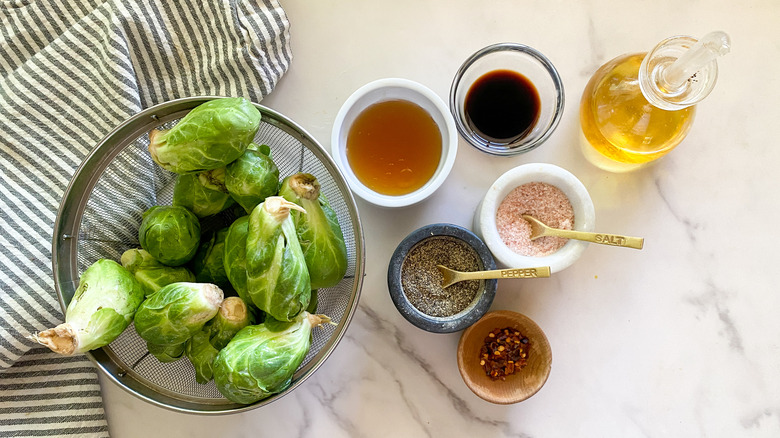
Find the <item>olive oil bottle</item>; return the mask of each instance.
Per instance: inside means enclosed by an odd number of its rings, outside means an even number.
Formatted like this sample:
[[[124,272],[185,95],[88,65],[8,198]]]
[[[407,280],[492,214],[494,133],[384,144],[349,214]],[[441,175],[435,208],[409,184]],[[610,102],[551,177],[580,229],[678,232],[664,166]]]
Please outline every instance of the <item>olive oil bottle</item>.
[[[694,120],[695,104],[707,96],[714,86],[717,75],[717,57],[729,52],[730,42],[728,36],[722,32],[712,32],[699,41],[690,37],[674,37],[664,40],[649,53],[638,53],[619,56],[599,68],[590,79],[583,93],[580,109],[581,145],[585,157],[593,164],[603,169],[616,172],[631,171],[663,156],[679,144],[686,136]]]

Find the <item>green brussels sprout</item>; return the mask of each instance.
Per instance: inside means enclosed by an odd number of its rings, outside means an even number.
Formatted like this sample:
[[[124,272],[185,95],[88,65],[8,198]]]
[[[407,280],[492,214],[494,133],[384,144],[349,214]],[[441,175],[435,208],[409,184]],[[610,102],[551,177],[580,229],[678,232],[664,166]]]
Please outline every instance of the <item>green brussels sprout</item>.
[[[296,235],[293,221],[289,213],[291,209],[304,210],[299,206],[276,196],[267,198],[250,213],[246,252],[247,292],[254,305],[274,318],[281,321],[289,321],[308,306],[311,296],[310,280],[304,257]]]
[[[197,282],[204,283],[213,283],[224,289],[226,286],[230,285],[224,265],[225,241],[229,228],[224,228],[210,234],[209,238],[202,241],[197,253],[190,263]]]
[[[144,288],[145,294],[147,297],[164,286],[172,283],[181,282],[195,282],[195,275],[184,267],[173,267],[162,264],[155,259],[146,251],[142,249],[131,249],[124,252],[121,257],[121,265],[130,271]]]
[[[337,216],[325,197],[320,192],[320,184],[312,174],[298,173],[284,179],[278,195],[305,208],[306,214],[295,211],[291,211],[296,227],[297,235],[305,257],[307,267],[310,275],[311,287],[315,289],[335,286],[343,279],[348,266],[347,251],[342,230],[338,222]]]
[[[223,260],[225,272],[230,283],[236,291],[239,297],[248,303],[252,303],[247,291],[246,255],[248,227],[249,225],[249,216],[244,216],[235,220],[228,229],[228,232],[225,238]]]
[[[165,346],[154,344],[147,342],[147,350],[162,363],[168,363],[178,361],[184,354],[185,344],[178,344],[169,346]]]
[[[202,330],[198,332],[194,335],[186,342],[184,352],[192,364],[195,370],[195,374],[196,382],[202,384],[208,383],[213,377],[213,362],[219,352],[210,342],[208,333]]]
[[[205,325],[203,329],[194,335],[186,342],[185,353],[195,368],[197,382],[204,384],[211,380],[213,375],[212,363],[219,350],[225,347],[238,331],[252,323],[252,317],[247,305],[243,300],[237,297],[228,297],[221,304],[219,313]]]
[[[214,380],[220,393],[228,399],[236,403],[247,404],[253,403],[285,389],[290,385],[293,375],[304,359],[310,348],[312,327],[330,322],[329,318],[323,315],[314,315],[304,311],[290,322],[281,322],[270,319],[259,325],[251,325],[244,328],[236,334],[226,347],[221,350],[215,359],[213,365]]]
[[[84,352],[102,347],[109,344],[117,338],[131,322],[135,313],[144,298],[144,289],[130,272],[114,261],[106,259],[100,259],[87,268],[80,277],[79,284],[66,310],[64,323],[31,336],[31,340],[48,347],[54,352],[65,355]]]
[[[224,299],[216,316],[205,325],[204,329],[209,335],[210,342],[216,349],[220,350],[225,347],[238,331],[247,326],[253,323],[253,317],[249,310],[248,306],[240,297],[229,297]]]
[[[171,129],[162,131],[154,129],[149,133],[149,151],[153,160],[165,169],[179,174],[196,173],[225,166],[240,157],[252,141],[259,127],[261,114],[253,104],[244,98],[222,98],[203,103],[191,111]]]
[[[250,212],[267,197],[275,195],[279,187],[279,170],[269,155],[263,153],[258,145],[253,145],[245,151],[243,155],[226,167],[225,176],[225,186],[235,201],[244,207],[246,211]]]
[[[270,146],[266,145],[268,144],[263,144],[259,145],[256,143],[251,143],[248,148],[249,149],[257,151],[269,157],[271,157],[271,151]]]
[[[318,305],[318,290],[315,289],[311,291],[311,298],[309,304],[306,309],[307,312],[312,313],[316,313]]]
[[[198,249],[201,235],[200,225],[196,216],[184,207],[178,206],[154,206],[144,212],[142,222],[139,231],[139,239],[141,247],[151,254],[158,261],[169,266],[180,266],[192,259]]]
[[[230,206],[235,202],[231,196],[227,193],[211,189],[203,185],[199,177],[200,174],[194,174],[178,175],[174,188],[173,199],[172,205],[185,207],[193,213],[199,218],[210,216],[218,213],[224,210]]]
[[[206,171],[197,174],[200,184],[204,187],[211,190],[220,192],[225,194],[229,194],[225,184],[226,167],[222,167]]]
[[[174,283],[164,287],[143,301],[135,315],[135,328],[141,338],[151,344],[155,344],[159,346],[172,346],[183,343],[198,331],[202,329],[206,322],[215,316],[223,299],[223,291],[215,285],[204,283]]]

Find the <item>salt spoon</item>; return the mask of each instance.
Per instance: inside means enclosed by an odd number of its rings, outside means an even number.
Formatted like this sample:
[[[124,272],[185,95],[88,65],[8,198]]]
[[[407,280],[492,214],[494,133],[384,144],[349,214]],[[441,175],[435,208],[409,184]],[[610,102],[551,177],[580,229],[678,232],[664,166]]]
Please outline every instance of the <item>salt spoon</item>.
[[[642,249],[644,240],[643,238],[624,236],[620,235],[568,230],[564,230],[550,227],[537,219],[529,215],[521,215],[531,226],[531,234],[530,239],[534,240],[540,237],[547,236],[551,236],[578,240],[607,245],[625,247],[637,249]]]
[[[504,269],[483,271],[465,272],[456,271],[441,265],[436,265],[443,278],[441,287],[446,288],[456,283],[467,280],[496,279],[523,278],[545,278],[550,277],[550,268],[547,266],[543,267]]]

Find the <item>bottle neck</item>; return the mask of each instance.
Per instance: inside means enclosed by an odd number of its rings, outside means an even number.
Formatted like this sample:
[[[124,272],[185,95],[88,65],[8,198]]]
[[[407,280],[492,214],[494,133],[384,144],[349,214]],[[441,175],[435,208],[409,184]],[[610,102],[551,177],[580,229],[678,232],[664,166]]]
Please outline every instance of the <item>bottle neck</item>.
[[[665,76],[666,70],[698,41],[694,38],[688,37],[673,37],[663,41],[644,57],[639,70],[639,84],[644,97],[653,105],[664,110],[674,111],[683,109],[696,104],[705,98],[713,88],[717,77],[717,63],[713,61],[702,69],[692,73],[690,77],[677,86],[672,85]]]

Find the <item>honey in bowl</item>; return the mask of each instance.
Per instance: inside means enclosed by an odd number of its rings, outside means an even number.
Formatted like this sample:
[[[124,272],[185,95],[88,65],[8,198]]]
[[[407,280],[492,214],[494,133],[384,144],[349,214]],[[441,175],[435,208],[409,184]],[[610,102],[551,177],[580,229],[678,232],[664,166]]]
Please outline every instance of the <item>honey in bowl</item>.
[[[381,194],[394,196],[409,194],[421,188],[432,178],[438,167],[442,154],[442,136],[439,128],[429,113],[417,104],[404,100],[388,100],[371,105],[359,114],[349,129],[346,145],[346,155],[350,167],[359,181],[371,190]]]

